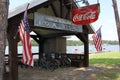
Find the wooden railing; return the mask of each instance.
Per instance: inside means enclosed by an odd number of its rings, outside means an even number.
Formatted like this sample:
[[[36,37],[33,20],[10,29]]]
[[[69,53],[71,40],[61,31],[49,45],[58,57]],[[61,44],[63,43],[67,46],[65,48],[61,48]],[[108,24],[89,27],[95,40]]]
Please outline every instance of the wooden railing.
[[[84,60],[84,54],[68,54],[64,53],[63,55],[63,53],[59,54],[58,53],[54,53],[56,59],[57,58],[60,56],[66,56],[70,58],[71,60],[71,65],[74,66],[79,66],[77,67],[83,66]],[[18,62],[19,64],[22,57],[22,54],[18,54]],[[8,64],[8,56],[10,55],[5,55],[5,63]],[[33,57],[35,55],[40,55],[37,53],[33,53]],[[50,54],[49,53],[49,55],[50,55]]]

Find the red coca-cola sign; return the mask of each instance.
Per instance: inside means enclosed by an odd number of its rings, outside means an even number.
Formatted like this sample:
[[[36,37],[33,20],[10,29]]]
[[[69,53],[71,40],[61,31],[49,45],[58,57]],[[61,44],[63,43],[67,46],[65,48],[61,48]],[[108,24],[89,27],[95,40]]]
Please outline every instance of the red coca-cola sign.
[[[83,7],[75,9],[72,11],[72,22],[75,24],[88,24],[94,22],[98,19],[99,11],[99,4],[93,4],[95,5],[90,5]]]

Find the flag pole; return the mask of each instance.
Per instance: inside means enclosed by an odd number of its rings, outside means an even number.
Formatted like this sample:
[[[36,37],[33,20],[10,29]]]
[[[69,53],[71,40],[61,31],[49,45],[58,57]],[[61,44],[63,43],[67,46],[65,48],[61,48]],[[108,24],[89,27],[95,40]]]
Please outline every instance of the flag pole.
[[[30,4],[31,3],[28,3],[26,9],[27,10]]]
[[[15,40],[17,36],[19,31],[19,26],[18,29],[16,32],[14,37],[13,37]]]
[[[101,25],[97,30],[101,28],[103,25]],[[95,30],[95,32],[96,32],[96,31]]]
[[[99,3],[99,0],[97,0],[97,3]]]
[[[19,31],[19,26],[18,29],[16,32],[14,37],[12,38],[16,39],[17,36]],[[31,3],[28,3],[26,9],[27,10],[30,4]]]
[[[100,29],[102,26],[101,24]]]

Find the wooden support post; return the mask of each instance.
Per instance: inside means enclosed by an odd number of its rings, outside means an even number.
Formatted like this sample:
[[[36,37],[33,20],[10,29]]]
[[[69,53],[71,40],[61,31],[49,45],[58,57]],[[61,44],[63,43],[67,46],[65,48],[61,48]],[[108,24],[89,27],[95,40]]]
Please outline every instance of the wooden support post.
[[[76,35],[80,40],[81,38],[81,40],[84,44],[84,56],[83,67],[88,67],[89,65],[89,41],[88,36],[89,32],[88,34],[88,29],[85,27],[87,26],[83,27],[83,33],[78,34]]]
[[[84,26],[83,29],[84,34],[83,32],[84,36],[84,67],[88,67],[89,65],[89,42],[88,33],[89,35],[88,31],[89,31],[87,27]]]
[[[38,35],[31,35],[31,36],[39,45],[39,58],[38,56],[39,60],[39,62],[41,58],[44,51],[44,40],[41,35],[36,32],[34,32]],[[38,38],[39,38],[39,39],[38,40]]]
[[[16,33],[17,29],[16,30],[14,26],[13,28],[12,24],[11,27],[9,24],[8,31],[8,36],[9,50],[9,80],[18,80],[18,58],[17,54],[18,56],[17,51],[17,37],[15,38],[14,39],[15,35],[14,33]]]
[[[88,67],[89,65],[89,48],[88,35],[87,33],[81,33],[76,35],[84,44],[84,54],[83,67]]]
[[[7,25],[8,11],[8,0],[0,0],[0,80],[4,80],[4,76],[3,78],[4,74],[4,69],[5,71],[4,66],[5,66],[4,59],[5,52],[6,42],[6,35]]]
[[[44,42],[42,38],[40,36],[39,39],[39,62],[40,60],[41,59],[44,52]]]
[[[85,33],[86,41],[84,43],[84,67],[88,67],[89,65],[89,44],[88,35],[89,34]]]
[[[9,72],[9,80],[18,80],[18,63],[17,50],[17,43],[16,39],[14,39],[11,37],[9,41],[9,67],[10,71]]]

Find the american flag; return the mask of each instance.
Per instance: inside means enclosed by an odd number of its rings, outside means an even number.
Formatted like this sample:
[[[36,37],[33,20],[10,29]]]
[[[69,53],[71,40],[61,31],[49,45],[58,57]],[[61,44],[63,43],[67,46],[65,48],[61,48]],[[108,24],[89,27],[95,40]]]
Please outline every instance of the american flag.
[[[33,66],[33,57],[31,49],[30,35],[29,33],[31,32],[29,31],[30,29],[27,16],[27,9],[24,13],[24,17],[21,21],[19,31],[20,38],[23,46],[23,50],[22,59],[21,61],[25,64],[30,65],[28,66]]]
[[[92,35],[94,36],[92,36],[95,47],[98,52],[101,51],[102,51],[102,41],[101,37],[102,39],[101,31],[101,27],[96,31],[96,33]]]

